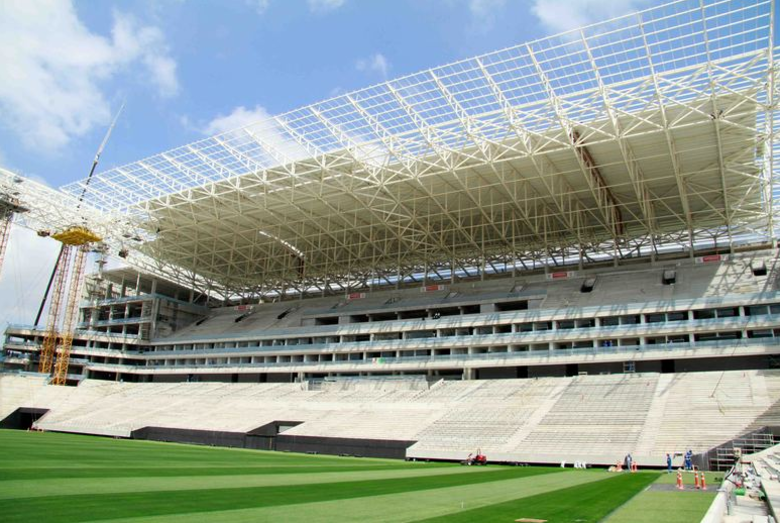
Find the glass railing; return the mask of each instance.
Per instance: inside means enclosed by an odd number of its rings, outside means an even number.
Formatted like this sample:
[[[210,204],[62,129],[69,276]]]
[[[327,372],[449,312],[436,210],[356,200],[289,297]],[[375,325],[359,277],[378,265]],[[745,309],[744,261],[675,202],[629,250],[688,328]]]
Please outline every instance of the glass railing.
[[[202,309],[207,310],[207,307],[186,301],[178,299],[157,293],[151,293],[149,294],[145,294],[121,297],[117,298],[112,298],[92,300],[84,300],[79,303],[80,307],[109,305],[118,304],[156,299],[164,300]]]
[[[82,322],[78,324],[78,327],[101,326],[110,326],[128,324],[152,322],[152,316],[145,316],[143,317],[115,318],[114,319],[95,321],[97,322]]]
[[[741,330],[751,328],[773,327],[780,324],[780,315],[762,315],[700,320],[676,321],[588,328],[488,334],[460,335],[426,338],[413,338],[402,340],[381,340],[354,342],[339,342],[291,345],[249,345],[245,347],[218,348],[212,349],[157,350],[150,353],[150,358],[191,355],[204,355],[213,356],[251,353],[301,351],[312,352],[376,350],[407,350],[411,348],[428,349],[477,346],[572,342],[638,336],[659,335],[691,335],[718,330]]]
[[[118,342],[126,343],[138,340],[137,334],[127,335],[116,333],[110,333],[103,331],[89,329],[77,328],[74,333],[88,337],[100,336],[109,338]],[[7,330],[15,331],[26,330],[33,331],[41,335],[45,333],[46,329],[45,327],[26,324],[9,324]]]
[[[444,362],[463,363],[478,361],[505,361],[509,364],[516,362],[521,365],[523,361],[542,358],[546,361],[553,359],[559,364],[568,359],[592,356],[622,356],[629,360],[639,353],[644,355],[657,354],[660,359],[666,359],[681,351],[690,350],[714,351],[724,355],[739,355],[740,348],[763,347],[776,348],[780,346],[780,338],[757,338],[759,339],[713,341],[686,343],[675,343],[610,347],[559,349],[512,352],[500,352],[464,355],[415,356],[405,357],[380,357],[368,359],[320,362],[291,361],[268,363],[209,363],[194,365],[148,365],[143,368],[150,370],[177,369],[226,368],[250,368],[255,369],[285,367],[314,367],[347,365],[351,366],[376,365],[392,365],[410,363],[440,363]]]
[[[462,316],[447,316],[437,319],[392,320],[380,322],[365,322],[342,325],[312,326],[261,330],[246,334],[238,332],[209,336],[203,334],[187,335],[186,331],[171,336],[170,343],[221,341],[227,340],[246,341],[276,337],[294,337],[342,334],[359,334],[375,332],[381,327],[382,332],[394,329],[408,330],[410,326],[423,330],[478,326],[495,322],[531,322],[573,319],[585,319],[590,315],[607,315],[614,316],[660,312],[685,311],[693,307],[702,308],[748,305],[755,301],[780,300],[780,292],[771,292],[690,299],[677,299],[578,307],[568,307],[564,309],[541,308],[521,311],[481,313]],[[474,325],[478,321],[482,325]],[[161,339],[157,343],[166,341]]]

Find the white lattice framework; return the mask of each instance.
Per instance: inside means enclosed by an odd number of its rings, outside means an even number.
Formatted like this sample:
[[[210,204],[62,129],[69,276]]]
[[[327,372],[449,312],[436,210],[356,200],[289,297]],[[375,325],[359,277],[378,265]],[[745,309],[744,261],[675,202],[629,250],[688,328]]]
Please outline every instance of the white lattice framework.
[[[85,226],[94,232],[103,239],[108,252],[115,255],[121,250],[142,244],[153,239],[144,229],[145,223],[117,212],[106,212],[92,207],[84,202],[79,202],[79,198],[8,170],[0,167],[0,201],[12,201],[22,210],[13,214],[10,219],[14,224],[46,235],[65,230],[75,226]],[[192,288],[205,289],[208,284],[195,275],[187,273],[181,269],[158,263],[137,250],[133,255],[132,263],[136,268],[157,274],[168,279],[184,281]]]
[[[339,289],[404,280],[436,278],[650,253],[658,249],[750,241],[774,242],[778,174],[775,166],[777,73],[773,57],[774,4],[769,0],[682,0],[602,23],[400,78],[312,105],[98,174],[85,194],[90,206],[140,226],[147,241],[131,244],[135,263],[228,297],[289,291]],[[75,198],[84,189],[83,180],[62,188]]]

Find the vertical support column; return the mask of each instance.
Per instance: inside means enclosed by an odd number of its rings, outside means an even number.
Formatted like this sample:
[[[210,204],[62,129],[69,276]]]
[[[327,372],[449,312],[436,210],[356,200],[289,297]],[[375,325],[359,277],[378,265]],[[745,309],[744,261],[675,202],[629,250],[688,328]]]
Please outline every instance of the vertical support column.
[[[512,271],[512,279],[516,278],[517,271],[516,268],[517,261],[518,255],[517,257],[516,242],[516,220],[512,220],[511,224],[512,228],[512,251],[511,255]]]
[[[72,273],[69,284],[67,305],[65,311],[65,316],[63,324],[62,341],[62,345],[56,362],[53,380],[53,384],[58,385],[64,385],[67,380],[70,356],[74,334],[75,326],[79,310],[79,301],[81,297],[81,291],[84,279],[84,275],[87,258],[87,247],[84,245],[73,248],[77,249],[73,265]]]
[[[648,236],[650,237],[650,241],[651,251],[650,253],[651,265],[654,266],[656,262],[656,256],[655,237],[652,233]]]
[[[695,258],[694,253],[694,239],[693,230],[689,229],[688,233],[689,239],[689,258],[692,262]]]
[[[54,284],[52,291],[46,332],[43,340],[39,358],[39,373],[50,374],[54,366],[58,337],[58,331],[57,326],[63,302],[65,291],[65,284],[70,265],[71,247],[66,245],[64,246],[56,267],[53,280]]]
[[[774,48],[767,49],[768,55],[769,76],[768,81],[768,106],[770,109],[767,116],[767,123],[769,139],[768,146],[765,147],[765,152],[768,156],[768,164],[769,191],[767,191],[769,211],[768,216],[768,233],[771,238],[772,249],[776,250],[778,246],[777,239],[774,229],[775,225],[774,220],[775,205],[773,195],[775,187],[774,156],[775,130],[774,126],[775,98],[775,87]],[[769,35],[768,40],[770,46],[775,45],[775,2],[770,2],[770,12]]]

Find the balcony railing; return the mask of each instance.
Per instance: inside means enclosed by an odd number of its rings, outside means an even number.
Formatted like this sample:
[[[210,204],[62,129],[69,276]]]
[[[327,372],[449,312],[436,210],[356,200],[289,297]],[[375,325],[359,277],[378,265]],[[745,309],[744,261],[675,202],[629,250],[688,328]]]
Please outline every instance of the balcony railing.
[[[780,302],[780,292],[773,291],[759,293],[690,299],[655,300],[653,301],[578,307],[528,309],[521,311],[479,313],[466,315],[446,316],[436,319],[411,319],[353,323],[340,325],[310,326],[262,330],[249,333],[233,332],[209,336],[203,334],[189,335],[185,332],[171,336],[170,340],[161,339],[153,342],[155,345],[181,343],[196,343],[234,341],[250,341],[275,337],[302,337],[334,335],[364,334],[378,332],[386,332],[394,330],[405,331],[416,329],[422,330],[485,326],[493,324],[522,322],[527,323],[533,322],[578,319],[599,316],[617,316],[635,314],[649,314],[659,312],[687,311],[694,309],[763,304],[775,301]]]
[[[299,368],[385,366],[390,370],[393,365],[415,364],[418,368],[431,364],[447,364],[453,366],[466,366],[473,367],[475,363],[488,363],[494,366],[526,365],[529,360],[544,358],[544,364],[563,364],[569,360],[586,358],[598,360],[600,356],[617,357],[625,361],[640,359],[671,359],[686,351],[685,358],[694,358],[698,356],[694,353],[701,351],[703,357],[739,355],[743,349],[765,348],[772,352],[780,351],[780,338],[763,338],[759,339],[712,341],[689,343],[676,343],[614,347],[582,348],[472,354],[416,356],[404,357],[378,357],[369,359],[326,361],[291,361],[267,363],[208,363],[193,365],[148,365],[144,367],[133,367],[125,365],[117,365],[116,367],[145,371],[174,370],[189,372],[207,369],[250,369],[258,371],[287,367]],[[111,366],[113,364],[90,364],[89,366]]]
[[[148,354],[150,359],[214,356],[267,353],[296,352],[313,353],[335,351],[343,352],[366,351],[425,350],[503,345],[529,345],[541,343],[573,343],[593,340],[656,336],[691,336],[719,331],[754,329],[769,329],[780,326],[780,315],[763,315],[701,320],[690,320],[613,326],[487,334],[467,334],[439,337],[413,338],[398,340],[374,340],[354,342],[338,342],[286,345],[250,345],[243,347],[154,351]],[[687,342],[674,342],[676,346]]]

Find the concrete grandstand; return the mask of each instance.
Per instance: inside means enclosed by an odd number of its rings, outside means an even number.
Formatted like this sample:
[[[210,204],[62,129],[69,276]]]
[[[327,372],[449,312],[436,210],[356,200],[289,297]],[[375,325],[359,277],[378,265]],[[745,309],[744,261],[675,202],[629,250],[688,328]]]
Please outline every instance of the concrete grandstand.
[[[45,332],[37,325],[11,325],[6,332],[0,381],[0,420],[47,430],[264,448],[459,461],[479,447],[496,461],[542,463],[577,460],[609,465],[629,452],[642,465],[662,465],[665,453],[695,449],[703,466],[718,468],[729,462],[732,446],[770,443],[780,415],[780,298],[777,246],[777,67],[773,59],[774,7],[772,1],[682,0],[606,22],[373,86],[111,170],[62,189],[64,201],[81,194],[109,249],[121,250],[130,266],[93,275],[88,282],[73,343],[68,387],[53,386],[35,372]],[[36,187],[5,172],[2,181],[30,211],[24,218],[32,227],[74,219],[42,205]]]

